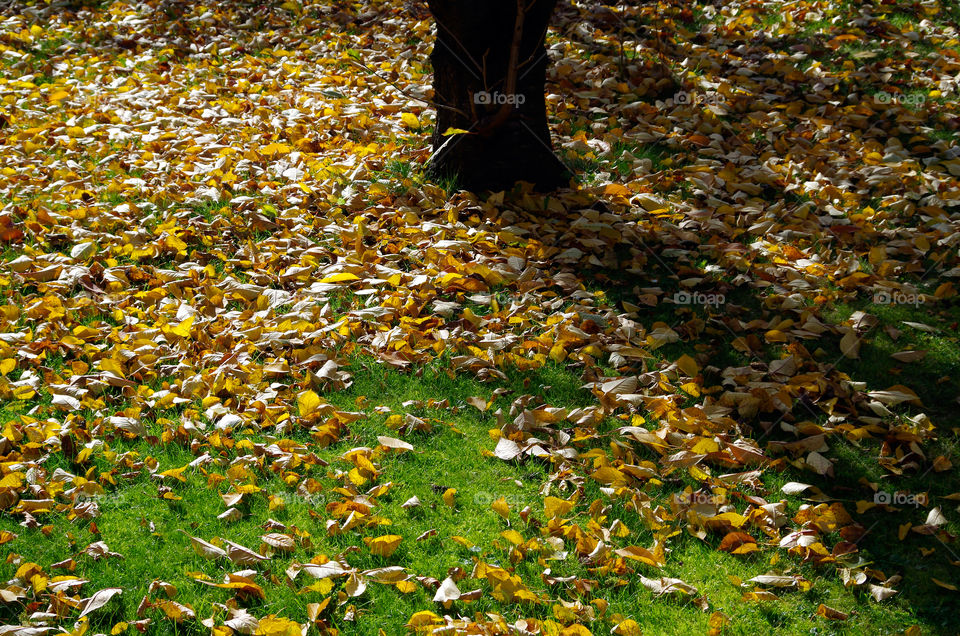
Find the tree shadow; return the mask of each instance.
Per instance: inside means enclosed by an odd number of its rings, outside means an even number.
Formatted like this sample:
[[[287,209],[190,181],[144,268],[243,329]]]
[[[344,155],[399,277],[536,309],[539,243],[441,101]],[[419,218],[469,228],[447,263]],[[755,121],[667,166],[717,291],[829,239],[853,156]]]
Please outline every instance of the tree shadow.
[[[789,516],[795,519],[782,532],[812,526],[799,516],[803,505],[824,507],[838,501],[852,518],[848,528],[822,532],[818,538],[830,551],[839,544],[854,552],[831,563],[833,555],[813,570],[819,576],[840,576],[842,568],[855,563],[879,577],[871,583],[899,574],[897,600],[930,629],[949,634],[953,605],[930,579],[952,583],[960,549],[955,540],[955,521],[937,529],[926,525],[929,512],[936,505],[950,517],[951,496],[960,491],[960,479],[951,466],[960,461],[955,433],[955,405],[946,401],[957,393],[956,378],[939,386],[932,380],[949,374],[949,363],[931,358],[905,365],[876,352],[866,333],[859,360],[843,357],[840,332],[808,337],[793,335],[787,328],[784,342],[766,343],[764,336],[776,322],[791,320],[802,325],[809,316],[819,316],[827,327],[840,323],[825,318],[839,306],[832,302],[813,309],[809,304],[784,309],[785,289],[762,280],[735,280],[745,272],[732,271],[721,247],[703,242],[673,240],[667,228],[597,241],[598,233],[578,234],[576,228],[587,222],[615,226],[623,211],[614,198],[597,197],[589,206],[543,215],[540,226],[552,231],[533,232],[528,239],[542,243],[552,255],[569,255],[538,262],[548,279],[567,281],[555,291],[568,299],[566,312],[579,313],[581,330],[591,321],[614,341],[620,340],[607,325],[614,312],[649,333],[663,326],[676,334],[677,341],[650,348],[650,357],[610,369],[605,360],[583,369],[584,382],[622,374],[648,376],[668,370],[684,354],[698,361],[700,386],[718,391],[696,399],[675,380],[671,391],[654,390],[648,394],[673,399],[679,408],[728,406],[712,432],[723,439],[755,441],[766,457],[761,463],[737,467],[706,457],[703,463],[715,474],[762,468],[762,489],[740,491],[770,502],[788,501]],[[915,389],[922,402],[885,406],[870,394],[899,383]],[[779,492],[785,482],[803,482],[815,488],[798,496]],[[570,296],[574,280],[596,299],[590,307]],[[814,451],[830,460],[830,473],[819,474],[809,458]],[[786,359],[796,360],[797,370],[784,373],[774,371]],[[718,305],[690,303],[697,297],[723,296]],[[806,567],[813,555],[795,555],[787,560]],[[656,428],[661,418],[641,408],[639,412]],[[912,319],[944,326],[924,311]],[[900,318],[895,316],[870,329],[877,333]],[[872,304],[862,298],[856,309],[869,314]],[[864,602],[874,603],[865,588],[855,593]],[[709,239],[708,233],[691,230],[698,240]],[[924,505],[913,504],[915,496],[926,497]],[[682,284],[694,278],[700,279],[694,287]],[[613,433],[610,439],[623,442],[625,438]],[[887,509],[884,496],[893,502]]]
[[[953,200],[927,187],[927,179],[958,185],[942,162],[957,158],[956,119],[937,96],[913,99],[915,65],[908,55],[898,72],[883,69],[905,51],[903,30],[872,14],[870,2],[847,10],[873,41],[864,49],[837,42],[842,29],[778,36],[710,28],[681,3],[636,2],[616,16],[610,8],[592,13],[566,4],[556,15],[556,29],[568,46],[552,48],[553,67],[586,67],[584,78],[622,77],[629,90],[583,99],[552,124],[561,141],[574,136],[570,121],[601,109],[604,116],[632,121],[620,138],[640,146],[661,143],[682,153],[682,165],[629,176],[630,192],[585,188],[579,201],[561,210],[529,208],[531,235],[550,255],[538,264],[554,281],[566,277],[594,294],[597,316],[625,315],[650,333],[658,322],[677,334],[677,341],[655,349],[653,364],[626,362],[617,374],[642,374],[687,355],[697,360],[703,385],[719,392],[686,402],[725,406],[728,423],[722,434],[757,441],[767,457],[763,480],[774,500],[787,499],[793,516],[801,505],[841,503],[852,518],[849,530],[823,533],[820,539],[830,548],[847,541],[876,579],[899,575],[899,601],[930,629],[948,633],[953,606],[931,579],[953,583],[960,553],[953,519],[939,527],[927,523],[931,509],[953,510],[949,497],[960,491],[956,432],[957,354],[953,332],[960,314],[953,298],[932,296],[958,258],[942,247],[914,251],[899,248],[939,224],[942,238],[958,230],[958,215]],[[625,65],[616,39],[596,37],[613,29],[631,34],[639,62]],[[810,484],[828,497],[812,501],[778,492],[788,480]],[[547,93],[569,94],[578,79],[567,72],[549,77]],[[656,69],[651,92],[632,80],[640,69]],[[901,399],[882,392],[901,384],[915,391],[919,400]],[[830,459],[829,471],[810,462],[811,451]],[[890,357],[905,350],[927,350],[926,357]],[[857,256],[879,246],[883,251],[875,262]],[[913,304],[888,300],[898,294],[921,299]],[[686,72],[699,60],[709,72]],[[705,460],[716,471],[730,471],[730,467]],[[568,203],[577,196],[558,191],[556,196]],[[840,557],[827,570],[855,560]],[[783,360],[792,360],[796,368],[784,373]],[[860,350],[851,355],[848,333]],[[569,297],[573,282],[557,289]]]

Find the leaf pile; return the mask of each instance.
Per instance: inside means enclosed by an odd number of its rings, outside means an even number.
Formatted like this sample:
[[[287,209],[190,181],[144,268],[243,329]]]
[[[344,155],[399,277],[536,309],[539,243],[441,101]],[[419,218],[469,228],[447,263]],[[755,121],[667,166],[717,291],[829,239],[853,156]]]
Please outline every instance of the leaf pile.
[[[949,432],[949,406],[923,404],[928,386],[868,382],[851,371],[879,334],[944,333],[920,315],[894,327],[876,314],[892,301],[953,317],[960,264],[960,153],[956,141],[960,43],[946,3],[916,3],[897,21],[883,2],[841,9],[828,2],[637,3],[603,10],[579,2],[561,8],[549,37],[548,104],[559,156],[582,175],[578,187],[555,195],[453,193],[420,177],[431,117],[428,60],[433,28],[425,9],[387,2],[182,5],[117,1],[96,7],[50,5],[8,14],[2,22],[0,237],[5,251],[0,273],[0,397],[20,410],[1,423],[0,508],[25,528],[0,537],[12,546],[53,531],[53,517],[95,526],[102,498],[139,483],[173,506],[193,483],[218,493],[224,527],[249,515],[250,500],[266,501],[271,512],[324,493],[308,529],[265,519],[258,545],[184,526],[196,554],[223,569],[218,579],[196,571],[196,583],[236,595],[208,616],[178,599],[177,586],[157,580],[116,632],[164,621],[200,623],[216,633],[300,634],[309,623],[331,634],[353,619],[370,586],[433,599],[406,623],[414,632],[561,634],[640,634],[636,619],[607,611],[609,588],[683,599],[708,612],[713,634],[727,621],[705,593],[666,571],[677,535],[690,534],[721,551],[770,563],[767,573],[736,582],[749,603],[813,587],[793,564],[814,564],[879,602],[897,593],[902,576],[872,567],[857,544],[879,522],[925,538],[921,549],[958,565],[949,491],[907,511],[881,499],[902,477],[955,478],[948,452],[928,450]],[[542,505],[522,508],[500,497],[489,507],[504,529],[491,545],[475,546],[463,535],[441,537],[443,549],[469,551],[469,567],[423,573],[404,566],[406,551],[428,538],[393,534],[381,504],[395,488],[386,459],[418,450],[444,422],[366,401],[347,411],[328,399],[350,387],[369,359],[386,368],[415,373],[432,363],[490,384],[492,393],[453,408],[476,408],[491,428],[486,452],[462,461],[543,466]],[[124,589],[99,589],[73,572],[88,559],[118,559],[106,537],[48,564],[22,561],[0,595],[27,635],[105,611]],[[547,367],[575,372],[592,399],[584,407],[554,403],[549,393],[507,394],[508,375]],[[823,489],[837,473],[839,444],[852,444],[879,464],[886,479]],[[255,611],[277,585],[321,594],[302,617]],[[131,446],[185,448],[193,458],[169,469]],[[392,435],[361,439],[350,428],[382,414]],[[893,351],[896,372],[924,361],[926,349]],[[816,478],[770,487],[769,472]],[[440,506],[462,506],[455,488],[438,491]],[[957,377],[929,381],[955,399]],[[821,604],[819,617],[846,621],[846,613]],[[520,562],[536,562],[539,579],[517,573]],[[383,559],[379,567],[357,566],[358,553]],[[403,506],[411,515],[424,504],[415,496]]]

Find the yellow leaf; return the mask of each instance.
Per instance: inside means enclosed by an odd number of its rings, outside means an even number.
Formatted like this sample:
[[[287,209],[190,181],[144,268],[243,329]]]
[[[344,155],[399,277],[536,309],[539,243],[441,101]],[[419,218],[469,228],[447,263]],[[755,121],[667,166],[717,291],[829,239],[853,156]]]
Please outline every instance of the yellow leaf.
[[[463,317],[470,322],[475,326],[479,326],[482,321],[482,318],[474,313],[470,307],[465,308],[463,313]]]
[[[48,578],[40,574],[36,574],[30,578],[30,582],[34,592],[36,594],[42,593],[47,587],[49,582]]]
[[[329,594],[333,587],[333,578],[325,578],[317,581],[303,589],[313,592],[316,592],[322,595],[326,595]]]
[[[521,534],[515,530],[507,530],[501,533],[501,536],[514,545],[518,545],[523,544],[524,540]]]
[[[720,451],[720,444],[711,438],[701,438],[691,449],[692,452],[699,454],[705,454]]]
[[[940,298],[950,298],[957,295],[957,293],[952,282],[946,282],[938,286],[934,293],[935,297]]]
[[[708,623],[709,629],[708,636],[718,636],[723,633],[725,626],[731,622],[729,618],[721,612],[716,611],[711,614]]]
[[[545,515],[549,518],[553,518],[563,516],[567,514],[572,510],[574,503],[560,498],[548,496],[544,499]]]
[[[308,390],[299,394],[297,400],[300,415],[303,417],[307,417],[314,413],[321,404],[321,399],[313,390]]]
[[[31,387],[27,385],[17,386],[13,391],[13,395],[14,399],[19,400],[26,400],[30,399],[36,395],[35,390]]]
[[[455,496],[458,489],[452,488],[448,488],[442,496],[443,501],[451,508],[455,507]]]
[[[373,538],[366,537],[363,539],[372,554],[378,556],[389,557],[394,553],[400,544],[403,537],[399,535],[384,535],[384,536]]]
[[[622,185],[618,184],[608,184],[604,189],[604,195],[623,196],[630,196],[632,193],[628,188]]]
[[[174,235],[168,235],[164,240],[167,246],[173,248],[180,254],[185,254],[188,246],[186,242]]]
[[[10,472],[0,480],[0,488],[10,488],[14,489],[22,487],[23,482],[21,478],[25,475],[21,472]]]
[[[685,354],[677,360],[676,364],[684,373],[690,377],[696,377],[699,372],[699,368],[695,360],[691,357]]]
[[[747,518],[735,512],[725,512],[706,519],[707,524],[712,527],[723,528],[728,525],[738,528],[743,526]]]
[[[508,519],[510,515],[510,509],[504,497],[500,497],[489,506],[503,518]]]
[[[387,417],[385,421],[385,425],[390,428],[398,428],[403,422],[403,417],[398,414],[392,414]]]
[[[307,607],[307,616],[310,621],[316,621],[317,619],[330,603],[331,599],[329,596],[319,603],[310,603]]]
[[[441,618],[433,612],[427,611],[421,611],[413,614],[409,620],[406,626],[415,628],[439,624],[443,622]]]
[[[614,487],[621,487],[626,485],[627,481],[625,475],[620,471],[610,466],[603,466],[590,475],[590,477],[599,482],[610,485]]]
[[[689,382],[681,384],[681,389],[690,395],[694,397],[700,397],[700,390],[698,385],[694,382]]]
[[[459,128],[449,127],[441,136],[448,136],[462,134],[468,134],[470,131],[463,129]]]
[[[351,281],[360,280],[360,278],[354,274],[341,272],[326,277],[317,282],[322,283],[329,283],[346,282]]]
[[[109,372],[114,374],[121,378],[125,378],[121,364],[118,361],[111,358],[104,358],[100,360],[100,367],[102,371]]]
[[[259,149],[259,153],[262,155],[272,156],[276,154],[288,154],[291,150],[290,146],[282,143],[272,143]]]
[[[898,529],[898,538],[901,542],[906,538],[912,526],[913,525],[909,522],[900,525]]]
[[[415,114],[409,113],[402,113],[401,118],[402,122],[409,128],[420,129],[420,124],[419,120]]]
[[[358,468],[354,467],[349,471],[348,476],[351,482],[358,487],[364,485],[368,480]]]
[[[17,363],[15,358],[8,358],[1,361],[0,364],[0,374],[6,375],[16,368]]]
[[[637,622],[631,619],[628,619],[618,624],[612,633],[618,636],[642,636],[641,630]]]
[[[190,329],[194,321],[194,316],[190,316],[174,327],[170,327],[168,326],[164,328],[164,333],[171,334],[184,338],[188,337],[191,333]]]
[[[192,619],[196,618],[194,609],[188,604],[181,604],[175,601],[169,600],[163,600],[155,605],[165,613],[167,617],[177,622],[187,619]]]
[[[189,466],[189,464],[182,467],[161,472],[160,475],[166,477],[171,477],[176,479],[182,482],[186,482],[186,478],[183,477],[183,473]]]
[[[213,587],[224,589],[232,589],[237,591],[248,597],[253,597],[261,599],[265,599],[265,594],[262,587],[248,580],[234,581],[218,584],[209,584]]]
[[[254,632],[255,636],[301,636],[302,633],[300,624],[291,620],[273,615],[269,615],[260,619],[256,631]]]
[[[664,564],[662,558],[653,552],[641,546],[628,546],[621,549],[615,550],[615,554],[621,557],[639,561],[658,568]]]

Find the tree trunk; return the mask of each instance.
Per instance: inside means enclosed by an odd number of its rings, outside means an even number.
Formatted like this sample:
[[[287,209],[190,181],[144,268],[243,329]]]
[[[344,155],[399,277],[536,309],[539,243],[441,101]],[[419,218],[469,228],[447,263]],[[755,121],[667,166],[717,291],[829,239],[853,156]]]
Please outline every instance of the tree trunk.
[[[432,139],[434,152],[427,170],[435,176],[456,176],[461,186],[474,191],[507,189],[519,180],[531,182],[540,190],[550,190],[569,184],[569,175],[563,164],[552,152],[544,96],[545,77],[548,60],[545,47],[547,25],[557,0],[429,0],[428,4],[436,23],[436,40],[431,58],[434,72],[434,100],[437,104],[437,125]],[[451,128],[467,130],[466,134],[442,135]]]

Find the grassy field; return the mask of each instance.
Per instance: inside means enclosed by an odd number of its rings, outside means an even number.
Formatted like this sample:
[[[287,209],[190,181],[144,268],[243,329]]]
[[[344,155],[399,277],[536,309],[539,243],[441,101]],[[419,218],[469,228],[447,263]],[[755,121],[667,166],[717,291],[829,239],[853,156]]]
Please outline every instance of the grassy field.
[[[258,570],[262,578],[282,581],[289,564],[342,553],[357,544],[355,536],[327,536],[323,521],[325,504],[338,501],[336,473],[352,467],[342,454],[356,447],[377,448],[377,437],[397,435],[377,406],[423,418],[434,430],[404,436],[415,451],[386,454],[379,463],[379,483],[394,484],[388,495],[379,498],[378,515],[390,521],[369,534],[404,536],[399,549],[388,558],[358,552],[350,563],[363,571],[397,565],[440,580],[457,569],[469,574],[477,561],[508,567],[513,546],[501,533],[514,528],[527,540],[541,537],[534,522],[545,522],[543,498],[537,491],[550,472],[550,463],[506,463],[490,457],[495,419],[465,402],[472,396],[494,401],[490,408],[509,409],[510,395],[531,394],[568,409],[589,404],[593,396],[580,387],[577,375],[552,363],[535,373],[511,373],[507,395],[492,399],[490,387],[467,377],[448,378],[441,364],[429,365],[419,377],[380,368],[371,360],[359,359],[351,368],[357,380],[350,389],[328,396],[336,408],[352,411],[361,403],[365,414],[336,445],[316,452],[330,466],[303,472],[323,484],[316,494],[301,496],[268,469],[256,470],[254,482],[263,492],[243,502],[243,519],[230,523],[215,519],[226,508],[217,490],[207,486],[206,470],[187,470],[184,483],[170,482],[178,501],[159,499],[156,484],[145,478],[122,484],[95,498],[103,513],[93,521],[74,521],[52,514],[44,537],[24,532],[11,517],[2,518],[0,529],[23,534],[7,546],[24,560],[46,565],[75,554],[93,542],[103,540],[124,559],[77,557],[75,574],[100,586],[123,588],[123,596],[106,611],[92,615],[91,630],[107,631],[124,619],[131,621],[143,596],[163,596],[149,587],[157,580],[174,585],[177,602],[191,606],[198,616],[207,616],[235,596],[233,590],[214,590],[195,581],[201,575],[214,582],[222,578],[222,563],[199,556],[191,548],[189,534],[210,541],[219,536],[255,549],[270,519],[280,522],[302,539],[293,553],[277,555]],[[898,520],[913,517],[909,512],[895,517],[881,513],[863,515],[870,530],[860,545],[860,555],[879,570],[900,573],[913,583],[896,598],[881,605],[844,586],[832,567],[813,567],[778,552],[740,557],[718,551],[719,536],[703,541],[687,534],[680,525],[665,568],[638,567],[640,575],[678,577],[709,598],[711,608],[730,618],[729,633],[768,631],[796,634],[827,632],[898,633],[906,626],[919,625],[932,632],[950,632],[954,602],[938,593],[930,577],[951,580],[953,566],[940,560],[917,558],[925,542],[918,538],[897,539]],[[634,618],[646,633],[704,634],[712,616],[687,601],[655,600],[652,593],[610,576],[597,582],[605,587],[606,619],[615,624],[617,615]],[[815,479],[790,467],[763,472],[763,485],[772,493],[792,479],[803,479],[851,502],[864,497],[858,479],[881,480],[873,446],[841,443],[835,448],[837,479]],[[372,584],[364,597],[347,600],[355,609],[355,633],[400,633],[412,615],[431,604],[433,593],[422,587],[405,595],[393,586]],[[258,615],[277,614],[305,621],[308,604],[324,600],[332,590],[304,581],[302,588],[275,585],[266,600],[248,599],[242,604]],[[770,602],[744,602],[741,582],[773,570],[800,574],[812,583],[812,589],[791,591]],[[184,445],[117,439],[109,449],[143,459],[156,457],[158,472],[181,467],[197,458]],[[898,487],[939,497],[956,490],[956,484],[917,476]],[[553,576],[593,579],[597,576],[572,557],[548,561]],[[640,543],[651,539],[637,515],[615,505],[608,515],[639,531]],[[644,489],[664,506],[692,478]],[[530,557],[514,565],[516,574],[537,585],[543,564]],[[486,593],[463,610],[501,613],[502,605]],[[846,623],[830,622],[816,614],[820,603],[855,616]],[[162,621],[151,626],[152,633],[186,633],[203,628]],[[581,500],[609,505],[595,484],[587,484]],[[550,605],[530,608],[525,614],[543,619],[554,618]],[[490,507],[500,497],[510,506],[509,523]],[[570,522],[586,526],[591,519],[586,502]],[[783,496],[792,512],[805,505],[800,496]],[[3,564],[2,577],[13,578],[20,562]],[[58,467],[77,472],[86,467],[60,459]],[[456,488],[454,507],[444,502],[443,492]],[[295,434],[284,439],[310,444],[309,435]],[[422,505],[406,510],[401,505],[416,496]],[[528,505],[532,512],[527,523],[517,514]],[[275,442],[272,436],[250,436],[257,443]],[[551,598],[557,588],[541,585],[543,595]],[[239,454],[223,450],[218,455],[228,461]],[[270,494],[283,506],[270,510]],[[955,446],[941,450],[956,457]],[[101,471],[112,467],[100,459]]]
[[[0,16],[0,514],[0,634],[514,634],[950,634],[957,633],[960,363],[957,296],[960,181],[957,8],[946,2],[638,2],[608,10],[564,3],[548,36],[551,59],[547,104],[557,153],[577,175],[570,189],[542,196],[520,185],[511,192],[474,194],[423,175],[434,112],[390,86],[428,98],[431,21],[425,7],[388,2],[134,3],[119,1],[15,5]]]

